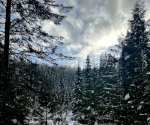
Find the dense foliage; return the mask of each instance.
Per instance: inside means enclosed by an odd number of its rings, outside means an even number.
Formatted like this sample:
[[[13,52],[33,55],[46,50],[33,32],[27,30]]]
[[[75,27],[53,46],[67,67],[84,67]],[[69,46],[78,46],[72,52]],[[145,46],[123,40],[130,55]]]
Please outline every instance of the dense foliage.
[[[72,119],[86,125],[104,124],[119,125],[130,125],[134,124],[139,125],[148,125],[150,121],[150,49],[149,36],[150,32],[144,18],[145,12],[144,3],[136,2],[135,7],[132,13],[132,17],[129,21],[129,25],[127,35],[120,42],[117,46],[120,50],[120,57],[114,57],[111,53],[102,55],[100,57],[99,65],[92,64],[89,54],[85,62],[85,67],[81,68],[80,64],[75,68],[55,66],[51,66],[43,64],[34,63],[26,59],[30,56],[39,58],[48,59],[51,63],[55,64],[55,58],[45,56],[48,54],[57,56],[61,58],[66,58],[61,54],[56,54],[55,52],[60,41],[54,37],[48,35],[41,31],[39,25],[28,28],[30,22],[38,24],[37,20],[48,19],[46,18],[53,20],[57,25],[65,16],[54,14],[46,9],[48,5],[52,6],[65,8],[67,12],[70,7],[59,6],[52,1],[44,0],[44,2],[40,3],[36,0],[25,0],[22,2],[13,1],[12,8],[12,12],[16,12],[21,16],[13,15],[15,17],[12,21],[13,27],[10,31],[12,34],[20,32],[19,37],[11,37],[10,49],[9,62],[8,74],[9,78],[9,84],[4,84],[5,76],[4,78],[5,71],[4,64],[5,66],[4,42],[4,34],[1,35],[2,39],[0,42],[0,100],[0,125],[49,125],[50,118],[54,122],[64,120],[64,112],[73,111]],[[47,43],[48,37],[59,41],[55,45],[50,43],[45,49],[40,45],[37,44],[43,40]],[[13,45],[14,44],[21,47],[24,46],[24,50],[16,50]],[[5,2],[1,2],[1,8],[4,7]],[[37,35],[34,38],[33,29]],[[27,15],[23,15],[22,11],[25,11]],[[22,7],[21,11],[19,11],[18,7]],[[31,18],[27,16],[31,13]],[[38,48],[33,48],[35,44]],[[25,4],[29,6],[22,6]],[[44,13],[48,16],[42,15]],[[13,43],[15,39],[17,42]],[[29,7],[27,11],[26,7]],[[32,20],[35,16],[36,18]]]

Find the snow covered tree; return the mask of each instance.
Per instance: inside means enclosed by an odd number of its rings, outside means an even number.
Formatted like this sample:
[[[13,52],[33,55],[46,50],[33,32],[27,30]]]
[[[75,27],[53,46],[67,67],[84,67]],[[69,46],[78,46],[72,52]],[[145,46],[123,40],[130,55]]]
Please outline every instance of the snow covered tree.
[[[17,124],[25,124],[25,120],[27,115],[28,115],[30,111],[30,107],[32,106],[32,98],[33,94],[29,86],[28,87],[29,82],[26,80],[27,74],[27,72],[25,72],[26,67],[24,61],[20,62],[19,62],[16,60],[11,60],[10,63],[10,70],[9,74],[10,78],[10,83],[11,85],[8,92],[9,92],[6,99],[9,99],[5,101],[6,105],[3,104],[4,102],[0,103],[4,105],[0,108],[0,124],[6,124],[10,125]],[[5,90],[2,91],[2,89],[6,89],[5,88],[1,88],[1,93],[2,98],[6,96],[5,94],[6,94]]]
[[[105,81],[104,89],[106,98],[104,98],[105,100],[105,104],[108,105],[114,105],[118,104],[120,99],[121,93],[120,91],[122,91],[121,88],[118,87],[122,87],[118,84],[120,84],[119,79],[120,81],[119,76],[119,69],[118,60],[110,54],[108,54],[107,57],[105,71],[103,75],[104,76],[102,76]]]
[[[61,102],[61,106],[62,106],[61,110],[64,111],[67,99],[66,95],[67,97],[66,92],[65,86],[66,88],[65,83],[65,69],[66,68],[62,67],[60,72],[61,72],[60,76],[58,77],[60,77],[59,81],[60,79],[59,87],[60,85],[60,90]]]
[[[148,39],[146,30],[145,26],[145,22],[144,18],[145,12],[143,3],[137,2],[136,1],[135,7],[132,14],[133,14],[133,16],[132,20],[129,21],[129,26],[130,26],[125,40],[125,44],[123,47],[121,58],[122,82],[125,89],[125,96],[128,92],[129,93],[131,94],[131,98],[135,98],[142,93],[137,93],[140,91],[137,91],[140,86],[142,82],[141,75],[142,75],[142,71],[144,70],[147,57],[147,51]]]
[[[54,64],[55,64],[56,57],[57,58],[63,59],[68,57],[60,53],[57,53],[56,50],[58,46],[64,44],[61,42],[62,38],[61,36],[53,36],[47,33],[42,30],[42,21],[45,20],[50,20],[54,22],[56,24],[60,24],[61,21],[65,18],[65,14],[69,12],[72,8],[73,7],[67,6],[67,7],[61,4],[56,4],[55,1],[49,0],[44,0],[40,1],[36,0],[24,0],[20,1],[16,0],[1,0],[0,3],[0,14],[1,18],[0,23],[1,28],[0,31],[0,37],[1,39],[0,44],[3,56],[3,63],[3,67],[1,71],[2,80],[1,85],[4,89],[0,89],[5,93],[1,98],[3,103],[1,107],[7,107],[6,105],[8,100],[9,92],[9,91],[11,87],[10,80],[9,82],[10,57],[15,58],[13,57],[20,58],[24,54],[24,58],[33,60],[32,59],[34,58],[39,59],[43,59]],[[51,7],[53,7],[57,8],[60,13],[56,14],[52,11]],[[6,110],[5,108],[5,112],[10,112]],[[5,121],[1,120],[2,121],[5,123]]]
[[[95,120],[95,118],[93,114],[94,112],[94,102],[95,98],[94,95],[94,91],[92,77],[92,71],[90,59],[89,54],[86,59],[86,65],[84,71],[84,77],[83,88],[84,86],[83,93],[84,95],[83,100],[83,104],[82,113],[84,114],[82,114],[84,118],[82,118],[79,120],[80,122],[88,125],[88,124],[91,125],[89,124],[94,124]]]
[[[122,91],[120,82],[119,81],[119,73],[118,60],[110,54],[106,54],[102,56],[101,57],[100,61],[99,74],[99,81],[97,86],[98,92],[99,90],[98,94],[97,98],[98,98],[97,102],[96,111],[98,114],[97,121],[100,123],[109,123],[114,124],[113,120],[113,115],[115,111],[114,107],[115,107],[120,104],[122,94],[121,91]]]
[[[83,75],[82,77],[82,71],[79,64],[78,63],[78,67],[76,72],[76,76],[74,84],[73,97],[73,103],[72,101],[73,105],[73,112],[76,116],[78,120],[78,117],[81,117],[82,108],[84,107],[83,102],[83,77],[82,79]]]
[[[86,63],[84,75],[85,79],[85,83],[87,88],[85,89],[88,89],[88,86],[92,86],[91,82],[92,84],[92,71],[90,59],[89,54],[86,59]]]
[[[120,60],[121,67],[122,83],[124,87],[124,100],[122,100],[122,106],[119,117],[118,117],[122,123],[122,124],[126,124],[127,120],[129,124],[147,124],[147,115],[140,115],[143,114],[140,106],[143,99],[145,88],[148,85],[144,78],[145,74],[145,70],[147,70],[149,63],[149,49],[148,44],[149,40],[147,34],[146,28],[146,24],[144,19],[145,11],[144,7],[144,3],[140,1],[137,1],[134,8],[132,13],[133,17],[132,18],[129,22],[129,29],[126,36],[124,44],[122,48],[122,52]],[[132,114],[128,116],[125,115],[128,114]]]
[[[99,71],[98,67],[94,66],[92,70],[92,77],[93,91],[93,100],[94,106],[96,109],[100,100],[99,97],[100,93],[100,89],[99,86],[100,88],[99,77]]]

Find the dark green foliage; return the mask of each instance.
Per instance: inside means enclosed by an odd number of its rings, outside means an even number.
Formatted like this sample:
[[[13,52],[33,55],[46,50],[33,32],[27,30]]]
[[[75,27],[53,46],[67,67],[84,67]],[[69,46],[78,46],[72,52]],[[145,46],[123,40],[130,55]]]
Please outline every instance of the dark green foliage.
[[[79,64],[78,63],[78,67],[76,72],[76,76],[74,84],[73,95],[72,105],[73,105],[72,109],[74,114],[75,114],[75,118],[80,121],[81,119],[81,115],[84,113],[82,113],[84,105],[83,98],[84,98],[83,79],[83,75],[82,75],[83,73]]]
[[[84,79],[83,88],[84,86],[83,91],[83,95],[84,93],[82,104],[83,102],[82,111],[84,118],[85,119],[81,121],[84,122],[87,124],[94,124],[91,122],[94,122],[94,120],[92,120],[92,112],[93,114],[92,110],[94,109],[94,99],[95,101],[94,92],[92,74],[92,69],[89,55],[88,54],[86,61],[86,65],[84,71]]]
[[[31,102],[32,92],[28,88],[26,85],[29,83],[21,76],[25,76],[27,75],[26,72],[24,72],[23,62],[19,62],[21,63],[15,61],[11,61],[10,67],[9,71],[10,70],[9,74],[10,78],[10,84],[11,84],[10,88],[8,88],[4,90],[1,87],[2,94],[2,98],[6,99],[4,101],[3,99],[2,108],[0,114],[0,123],[5,125],[7,123],[8,125],[12,125],[15,123],[13,122],[14,120],[19,124],[25,124],[24,119],[25,121],[27,114],[28,116],[29,110],[30,105],[31,107]]]
[[[5,7],[9,0],[7,0],[7,2],[3,0],[4,1],[0,3],[1,17],[1,23],[0,21],[1,28],[0,30],[1,34],[0,38],[1,38],[0,44],[4,49],[5,47],[7,42],[9,47],[10,48],[6,48],[9,49],[4,51],[8,51],[10,55],[12,55],[16,57],[20,57],[25,54],[24,58],[26,58],[30,59],[31,56],[37,59],[44,59],[44,60],[49,62],[55,64],[55,58],[52,57],[57,57],[61,59],[68,58],[69,58],[61,53],[57,53],[56,51],[58,47],[59,46],[63,44],[62,41],[63,37],[61,36],[55,36],[50,34],[43,31],[41,26],[44,20],[49,20],[53,21],[56,25],[61,23],[60,22],[66,17],[65,15],[73,8],[70,6],[65,6],[62,4],[60,5],[55,3],[55,1],[47,0],[48,1],[28,0],[19,1],[17,0],[13,0],[10,7],[11,7],[11,11],[7,13]],[[7,21],[8,24],[6,26],[9,25],[8,30],[10,30],[10,33],[6,33],[9,35],[6,41],[5,38],[4,32],[5,26],[5,16],[8,13],[10,16],[10,22]],[[51,7],[54,7],[60,11],[58,11],[59,13],[58,14],[54,13],[51,9]]]
[[[83,78],[81,69],[78,63],[78,66],[76,74],[76,80],[74,84],[75,84],[74,87],[74,94],[73,103],[74,107],[73,108],[74,112],[80,112],[80,107],[82,106],[83,94]]]
[[[0,120],[1,124],[13,125],[13,119],[18,123],[15,124],[23,124],[23,121],[28,113],[27,112],[26,107],[28,107],[28,101],[32,102],[28,95],[28,91],[32,91],[32,93],[38,93],[35,84],[39,84],[40,80],[35,79],[37,75],[32,69],[25,69],[28,67],[18,67],[23,64],[24,64],[22,58],[26,60],[41,59],[49,62],[55,65],[55,57],[58,57],[59,59],[70,58],[65,56],[61,53],[57,53],[56,50],[58,46],[63,44],[61,41],[63,37],[61,36],[53,36],[43,31],[41,25],[43,20],[50,20],[59,25],[61,21],[65,18],[65,14],[69,12],[73,7],[56,4],[55,5],[55,1],[48,0],[44,1],[32,0],[25,0],[21,1],[15,0],[5,0],[7,1],[2,0],[0,3],[1,18],[0,23],[1,28],[0,31],[0,56],[1,54],[0,61],[2,67],[0,71],[0,86],[1,84],[0,93],[1,97],[0,98],[1,102],[0,111]],[[48,95],[45,88],[41,88],[45,90],[43,94],[45,99],[43,106],[46,105],[49,96]],[[51,7],[59,8],[59,14],[56,14],[51,11]],[[12,63],[15,59],[18,60]],[[15,64],[19,62],[16,66]],[[48,79],[44,79],[47,80],[48,83]],[[22,97],[24,94],[24,98]]]
[[[122,48],[122,54],[120,59],[121,69],[122,82],[124,89],[124,95],[127,95],[127,92],[130,96],[130,98],[123,100],[122,99],[121,108],[122,106],[121,111],[117,111],[119,115],[115,118],[119,119],[119,122],[123,124],[127,124],[126,121],[128,121],[128,124],[133,124],[144,125],[148,124],[147,121],[148,115],[149,107],[150,107],[146,100],[145,102],[145,87],[149,86],[149,81],[148,83],[146,77],[148,78],[147,72],[149,71],[149,49],[150,51],[148,44],[149,40],[147,35],[146,26],[144,18],[145,12],[144,7],[144,3],[142,3],[138,1],[137,3],[136,1],[135,7],[132,14],[133,16],[131,20],[129,22],[129,30],[125,39],[124,44]],[[125,115],[129,113],[128,117]],[[146,108],[146,110],[143,109]]]
[[[150,103],[149,101],[149,89],[148,89],[150,85],[149,80],[149,63],[150,65],[149,56],[150,49],[149,48],[149,43],[148,34],[146,30],[146,26],[144,18],[145,11],[144,8],[144,4],[138,1],[136,4],[132,14],[133,14],[133,18],[129,22],[129,29],[125,38],[122,42],[120,47],[122,51],[120,59],[118,59],[110,55],[105,55],[104,58],[101,58],[100,65],[98,72],[98,78],[97,75],[97,69],[95,66],[92,70],[91,66],[89,56],[87,57],[85,70],[83,68],[84,74],[84,82],[83,91],[85,95],[83,99],[83,103],[81,103],[85,106],[81,109],[81,115],[85,117],[79,119],[80,122],[86,124],[94,124],[94,121],[99,121],[100,123],[119,124],[123,124],[127,125],[130,124],[147,125],[148,123],[147,119],[149,118]]]
[[[146,61],[148,58],[147,54],[148,48],[148,38],[146,30],[145,21],[144,19],[145,11],[143,7],[144,6],[143,3],[137,2],[133,11],[133,16],[132,20],[129,21],[129,30],[125,39],[125,43],[123,46],[123,48],[121,58],[122,77],[123,83],[125,90],[125,94],[129,93],[133,93],[131,95],[132,97],[130,98],[135,98],[140,95],[138,95],[137,90],[137,89],[140,85],[142,81],[140,77],[141,77],[142,72],[146,67],[146,65],[144,65],[149,63]],[[133,95],[136,94],[137,94],[137,95]]]
[[[129,28],[127,34],[120,47],[122,50],[120,57],[115,57],[110,54],[106,54],[100,58],[100,66],[98,67],[91,65],[90,56],[87,56],[86,65],[82,70],[79,64],[76,70],[68,67],[48,66],[43,64],[39,64],[28,61],[29,57],[35,57],[39,59],[44,59],[54,64],[56,57],[63,59],[68,57],[56,52],[57,47],[62,44],[61,37],[52,36],[41,30],[40,22],[43,20],[48,19],[52,20],[55,24],[59,24],[65,17],[65,15],[55,14],[50,10],[49,6],[56,7],[60,11],[66,13],[73,7],[67,7],[57,4],[53,1],[43,0],[43,2],[36,0],[30,0],[18,1],[14,0],[12,4],[12,15],[10,31],[10,50],[6,50],[12,55],[9,56],[8,69],[5,73],[4,61],[4,47],[3,43],[4,39],[3,29],[1,29],[0,53],[0,122],[1,125],[26,125],[32,118],[40,124],[48,125],[48,119],[50,119],[56,114],[62,115],[65,112],[72,110],[74,114],[74,119],[79,121],[80,123],[88,125],[94,125],[95,121],[101,124],[127,125],[131,124],[142,125],[148,125],[148,121],[150,114],[150,59],[150,52],[148,35],[144,18],[145,12],[144,5],[138,1],[133,9],[132,18],[129,22]],[[0,10],[4,9],[2,16],[4,19],[5,11],[4,6],[1,2]],[[6,78],[4,75],[7,71],[9,77],[9,81],[4,82]],[[24,47],[24,49],[15,49]],[[4,25],[0,21],[0,25]]]
[[[27,122],[26,121],[30,120],[30,118],[35,117],[34,121],[35,120],[45,123],[46,116],[41,115],[46,112],[54,114],[58,112],[62,111],[62,106],[64,106],[64,111],[67,110],[69,105],[72,101],[72,89],[65,89],[67,86],[67,88],[71,88],[74,86],[71,84],[69,84],[74,82],[75,74],[75,70],[67,67],[63,70],[61,70],[65,68],[59,67],[52,67],[44,65],[37,64],[35,63],[31,63],[24,61],[25,60],[19,61],[16,60],[11,63],[10,76],[11,84],[11,88],[7,90],[7,103],[2,102],[7,105],[1,105],[0,120],[2,125],[7,123],[9,125],[13,125],[16,121],[21,124],[26,124]],[[62,100],[62,91],[66,92],[65,96],[66,95],[64,100]],[[6,90],[1,89],[2,95],[4,94],[5,96]],[[66,75],[69,74],[72,76],[72,79]],[[63,83],[63,89],[60,83],[60,81],[62,81],[61,83]],[[29,116],[27,115],[32,114],[30,117]],[[64,72],[63,76],[62,72]],[[47,119],[49,118],[48,116]]]

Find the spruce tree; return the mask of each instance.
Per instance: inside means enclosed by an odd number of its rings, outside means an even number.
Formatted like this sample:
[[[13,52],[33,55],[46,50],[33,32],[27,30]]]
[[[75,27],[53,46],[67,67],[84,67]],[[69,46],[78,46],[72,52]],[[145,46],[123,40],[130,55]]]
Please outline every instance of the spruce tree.
[[[92,69],[89,54],[86,59],[86,65],[84,71],[84,80],[83,87],[84,85],[84,90],[83,95],[84,93],[83,104],[84,106],[82,111],[83,113],[84,119],[80,119],[82,120],[80,122],[88,125],[93,124],[94,124],[95,120],[95,118],[93,114],[94,112],[94,102],[95,98],[94,95],[94,91],[92,77]]]
[[[1,124],[7,124],[13,120],[10,119],[1,119],[2,118],[9,116],[9,113],[10,109],[7,110],[7,105],[11,105],[11,102],[8,103],[9,98],[17,98],[10,94],[10,91],[12,87],[10,76],[10,59],[15,57],[19,59],[24,55],[24,58],[28,59],[27,58],[32,60],[33,58],[44,59],[49,62],[50,62],[55,65],[55,60],[53,57],[59,57],[57,58],[63,59],[68,57],[66,56],[65,56],[61,53],[57,53],[56,50],[58,46],[63,44],[61,41],[63,37],[57,36],[53,36],[46,32],[42,30],[42,26],[41,25],[43,20],[50,20],[54,22],[54,24],[60,24],[61,21],[65,18],[64,14],[68,13],[71,9],[72,7],[56,4],[55,1],[47,0],[40,1],[36,0],[25,0],[21,1],[15,0],[2,0],[0,3],[1,19],[0,23],[1,27],[0,31],[1,33],[0,50],[2,47],[3,57],[3,70],[0,70],[2,75],[1,74],[2,79],[0,91],[4,94],[0,97],[3,103],[0,105],[6,110],[0,110],[0,114],[8,114],[4,116],[0,115]],[[60,13],[56,14],[52,12],[51,7],[54,7],[58,9]],[[55,55],[52,57],[52,56],[49,55]],[[52,44],[55,43],[57,44]]]
[[[124,89],[124,100],[122,100],[122,108],[119,116],[120,120],[124,125],[128,121],[129,124],[140,124],[142,125],[147,124],[146,118],[147,116],[141,114],[139,110],[140,103],[141,103],[143,99],[145,85],[144,81],[145,81],[143,76],[145,68],[146,69],[147,69],[149,57],[148,54],[149,56],[148,50],[149,52],[148,42],[149,42],[146,30],[146,26],[144,18],[145,14],[144,3],[137,1],[135,5],[135,8],[133,9],[132,18],[129,22],[129,29],[126,36],[123,47],[122,48],[122,52],[120,60],[121,68],[122,82]],[[124,114],[132,114],[128,116],[128,117]]]
[[[125,44],[123,47],[121,58],[122,82],[125,89],[125,94],[129,93],[131,94],[131,98],[136,98],[137,95],[138,97],[138,93],[137,91],[141,84],[142,80],[140,77],[141,77],[142,72],[145,67],[145,64],[144,66],[147,56],[147,51],[148,39],[146,30],[145,25],[144,14],[145,16],[145,11],[143,3],[137,2],[136,1],[135,7],[132,14],[133,16],[131,20],[129,22],[129,29],[125,40]],[[145,57],[146,55],[146,59]]]
[[[82,77],[82,71],[80,66],[78,63],[78,67],[76,72],[76,76],[74,84],[73,97],[73,103],[72,101],[73,105],[73,112],[75,115],[77,120],[80,119],[81,119],[82,109],[83,107],[84,109],[83,100],[83,77],[82,79],[83,75]]]
[[[93,97],[94,101],[93,99],[94,107],[97,108],[99,100],[99,95],[100,91],[99,84],[100,86],[99,79],[99,72],[98,67],[94,66],[92,70],[92,77],[93,91]]]

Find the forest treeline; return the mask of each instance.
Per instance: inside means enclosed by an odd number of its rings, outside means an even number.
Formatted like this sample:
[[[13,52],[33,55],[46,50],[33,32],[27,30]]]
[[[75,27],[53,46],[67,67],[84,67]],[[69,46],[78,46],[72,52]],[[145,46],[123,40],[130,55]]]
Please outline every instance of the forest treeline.
[[[0,44],[0,94],[0,124],[3,125],[49,125],[48,120],[52,119],[56,121],[62,121],[61,117],[56,118],[56,115],[61,114],[68,111],[72,111],[73,115],[72,120],[78,121],[79,123],[87,125],[102,124],[121,125],[148,125],[150,121],[150,41],[149,39],[150,35],[149,24],[144,20],[145,12],[144,3],[137,1],[132,12],[132,17],[129,21],[128,30],[126,36],[121,39],[116,47],[112,52],[119,53],[119,58],[110,53],[101,55],[99,60],[98,65],[92,64],[90,56],[88,55],[85,61],[85,67],[81,68],[79,63],[77,68],[73,68],[56,66],[50,66],[43,64],[31,62],[36,58],[43,59],[54,64],[57,59],[70,59],[72,58],[56,52],[57,47],[63,44],[61,41],[62,37],[51,36],[43,31],[42,30],[38,21],[47,19],[51,19],[55,24],[59,24],[62,19],[65,18],[65,15],[59,15],[47,10],[48,5],[58,8],[65,13],[69,12],[72,7],[66,7],[62,5],[56,4],[52,1],[43,0],[43,4],[36,0],[27,0],[20,2],[14,0],[13,4],[8,2],[7,3],[0,1],[0,8],[2,18],[6,14],[9,19],[1,20],[0,25],[5,27],[0,29],[1,34],[0,35],[1,39]],[[12,20],[10,17],[10,9],[14,14]],[[11,24],[6,27],[3,24]],[[11,4],[13,8],[9,8]],[[5,5],[7,6],[5,11]]]
[[[102,123],[113,124],[122,125],[120,124],[127,125],[148,125],[150,118],[150,84],[149,79],[150,81],[150,42],[149,38],[150,34],[149,28],[144,18],[145,14],[144,3],[137,1],[135,7],[132,12],[132,17],[129,21],[129,25],[128,29],[127,34],[124,38],[120,39],[120,44],[116,46],[119,48],[113,51],[119,50],[121,56],[117,58],[110,54],[106,54],[105,56],[100,58],[100,64],[98,68],[96,67],[92,68],[89,56],[87,58],[86,63],[86,67],[81,71],[80,67],[78,67],[77,78],[77,83],[76,81],[75,86],[76,99],[73,111],[75,112],[77,117],[80,122],[88,125],[92,125],[96,121],[101,124]]]

